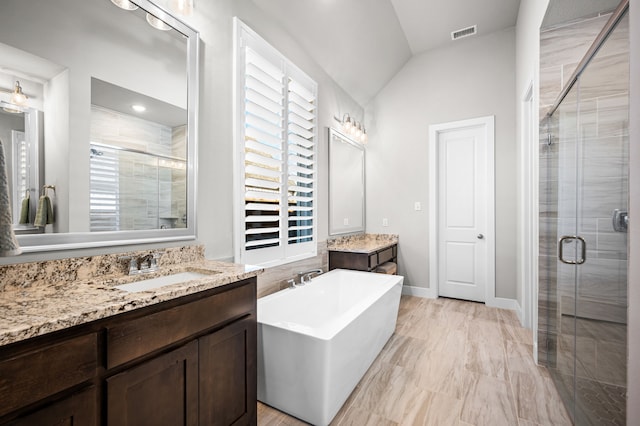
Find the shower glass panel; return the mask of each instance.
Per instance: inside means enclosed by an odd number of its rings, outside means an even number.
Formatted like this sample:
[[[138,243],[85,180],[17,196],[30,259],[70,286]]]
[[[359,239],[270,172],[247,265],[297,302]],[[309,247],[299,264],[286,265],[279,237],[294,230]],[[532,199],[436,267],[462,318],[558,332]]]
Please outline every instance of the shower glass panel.
[[[547,118],[542,129],[551,135],[551,145],[541,143],[540,290],[541,337],[545,349],[540,352],[542,362],[546,363],[574,423],[578,425],[624,425],[626,413],[627,295],[627,268],[628,152],[629,70],[628,17],[624,15],[552,116]]]
[[[186,162],[182,159],[96,144],[91,144],[90,157],[90,201],[90,231],[108,231],[181,228],[186,227]]]

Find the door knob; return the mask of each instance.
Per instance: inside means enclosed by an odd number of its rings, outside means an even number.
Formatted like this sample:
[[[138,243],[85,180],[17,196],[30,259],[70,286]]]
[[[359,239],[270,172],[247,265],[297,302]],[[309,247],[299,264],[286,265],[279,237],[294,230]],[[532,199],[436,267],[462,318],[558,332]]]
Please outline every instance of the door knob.
[[[483,239],[484,237],[484,235],[482,234],[478,234],[477,237],[479,239]]]

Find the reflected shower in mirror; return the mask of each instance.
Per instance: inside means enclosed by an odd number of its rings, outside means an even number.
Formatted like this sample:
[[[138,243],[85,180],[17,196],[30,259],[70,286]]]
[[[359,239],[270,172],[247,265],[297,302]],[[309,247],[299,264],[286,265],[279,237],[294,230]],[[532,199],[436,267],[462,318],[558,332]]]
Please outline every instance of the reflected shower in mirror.
[[[34,110],[40,121],[42,138],[28,146],[34,150],[22,158],[39,164],[38,178],[25,183],[16,176],[11,183],[15,216],[30,187],[31,205],[36,205],[43,185],[56,186],[49,194],[53,208],[53,221],[37,230],[40,235],[19,235],[19,241],[25,252],[195,238],[195,131],[198,84],[198,33],[149,0],[133,0],[124,8],[109,0],[3,0],[0,9],[0,90],[0,101],[10,102],[10,91],[18,80],[27,98],[23,121],[27,123],[28,111]],[[17,233],[27,233],[35,215],[30,212],[27,224],[16,225]],[[28,140],[29,132],[26,126],[11,125]],[[1,139],[11,139],[11,135],[0,134]]]
[[[186,133],[187,111],[162,101],[92,78],[91,87],[91,103],[90,188],[90,228],[92,232],[150,229],[184,228],[186,224]]]
[[[363,145],[353,140],[348,136],[334,129],[329,128],[329,234],[333,235],[362,232],[365,230],[365,151]]]

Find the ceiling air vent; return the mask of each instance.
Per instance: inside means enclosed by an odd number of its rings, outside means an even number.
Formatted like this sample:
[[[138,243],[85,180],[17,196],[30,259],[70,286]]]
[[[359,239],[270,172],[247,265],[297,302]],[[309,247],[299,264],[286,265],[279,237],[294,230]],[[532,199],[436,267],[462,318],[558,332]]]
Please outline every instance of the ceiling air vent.
[[[474,25],[469,27],[458,30],[451,33],[451,39],[455,41],[456,40],[473,35],[475,35],[477,31],[477,27],[478,26]]]

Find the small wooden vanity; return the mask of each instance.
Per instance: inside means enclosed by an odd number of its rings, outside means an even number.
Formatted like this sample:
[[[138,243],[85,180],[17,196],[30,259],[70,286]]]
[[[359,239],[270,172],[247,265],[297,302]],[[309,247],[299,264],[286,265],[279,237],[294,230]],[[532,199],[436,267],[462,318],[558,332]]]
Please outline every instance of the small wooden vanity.
[[[130,294],[108,303],[123,303],[122,312],[27,339],[18,339],[0,348],[0,425],[57,425],[61,424],[86,425],[256,425],[256,410],[256,274],[247,274],[233,283],[233,276],[225,276],[217,285],[156,303],[139,302],[142,307],[130,306],[137,296]],[[139,298],[153,297],[153,292],[144,292]],[[123,292],[112,289],[102,289],[119,295]],[[212,275],[212,280],[220,280],[220,276]]]
[[[391,262],[397,265],[397,259],[398,239],[397,235],[383,234],[362,234],[346,237],[342,237],[328,241],[329,265],[330,270],[339,268],[375,272],[383,265]]]

